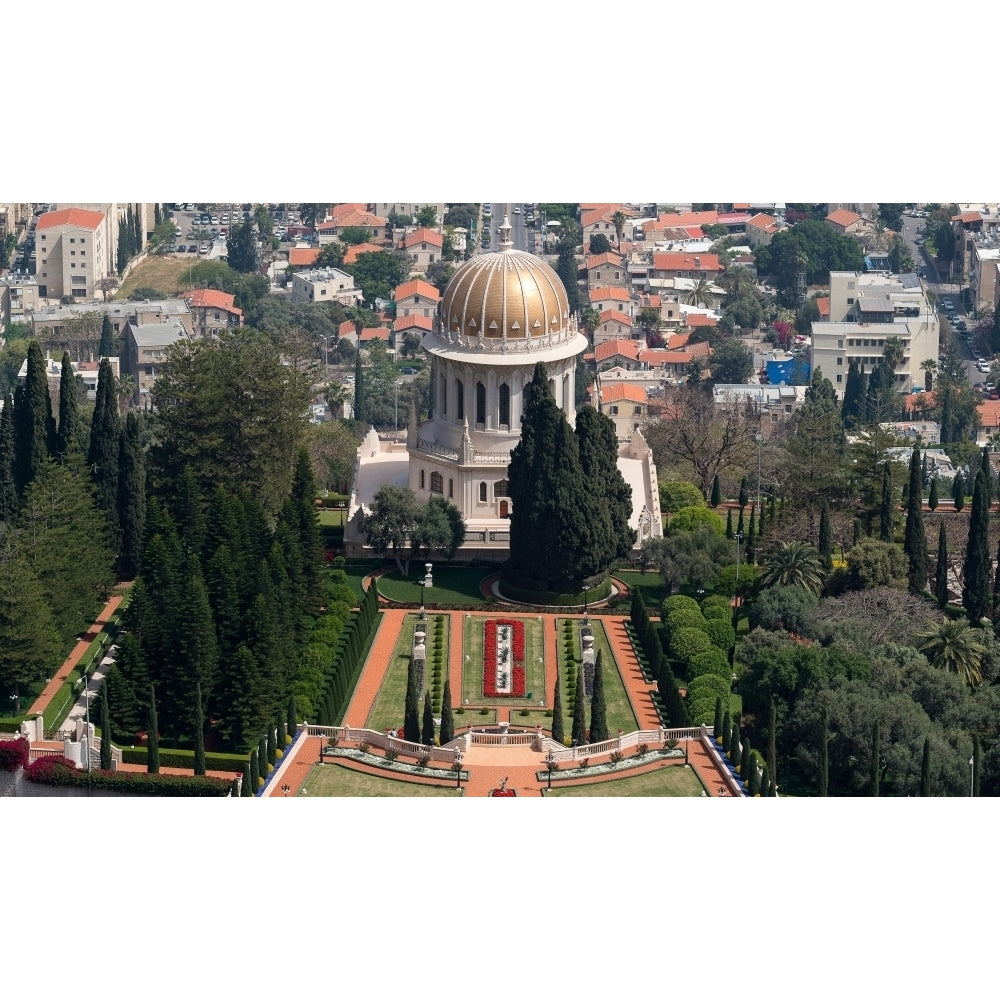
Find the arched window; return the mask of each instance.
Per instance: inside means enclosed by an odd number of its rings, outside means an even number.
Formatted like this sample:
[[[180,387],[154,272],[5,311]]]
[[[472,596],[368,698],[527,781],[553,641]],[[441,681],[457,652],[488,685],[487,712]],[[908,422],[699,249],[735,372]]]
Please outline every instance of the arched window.
[[[494,498],[504,497],[508,495],[508,490],[509,488],[507,479],[503,479],[494,483]]]
[[[510,388],[506,383],[499,385],[499,423],[501,427],[509,429],[510,423]]]
[[[440,404],[441,414],[446,417],[447,414],[447,378],[442,374],[440,378]]]
[[[443,495],[443,475],[438,471],[431,472],[430,481],[430,491],[436,494]]]
[[[448,484],[448,497],[453,499],[454,495],[453,479],[449,477]]]
[[[464,418],[464,385],[460,379],[455,379],[456,411],[456,419],[461,422]]]
[[[476,421],[477,425],[485,425],[486,419],[486,393],[485,386],[480,382],[476,382]]]
[[[487,486],[486,482],[481,482],[479,488],[479,501],[484,503],[487,502]]]
[[[425,470],[421,469],[419,473],[419,487],[422,491],[426,488],[425,483]]]

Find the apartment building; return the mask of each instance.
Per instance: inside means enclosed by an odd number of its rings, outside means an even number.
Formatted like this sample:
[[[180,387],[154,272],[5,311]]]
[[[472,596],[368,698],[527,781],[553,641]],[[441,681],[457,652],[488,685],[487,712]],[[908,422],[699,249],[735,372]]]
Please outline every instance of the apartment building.
[[[68,295],[78,299],[93,299],[98,292],[97,282],[110,273],[108,266],[108,249],[110,242],[108,219],[104,213],[80,208],[68,208],[45,213],[39,218],[36,228],[36,277],[40,298],[61,298]]]
[[[354,286],[354,277],[336,268],[329,267],[312,269],[293,273],[291,284],[291,299],[293,303],[330,302],[337,302],[347,307],[355,306],[361,302],[363,295],[362,291]]]

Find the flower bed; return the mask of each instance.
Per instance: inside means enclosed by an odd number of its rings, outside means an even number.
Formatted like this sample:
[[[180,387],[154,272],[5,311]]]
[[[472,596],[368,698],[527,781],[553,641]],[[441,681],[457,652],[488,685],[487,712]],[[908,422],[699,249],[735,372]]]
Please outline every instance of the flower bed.
[[[525,698],[525,638],[523,622],[517,620],[489,619],[484,623],[483,670],[483,684],[484,696],[488,698],[501,698],[506,697]]]

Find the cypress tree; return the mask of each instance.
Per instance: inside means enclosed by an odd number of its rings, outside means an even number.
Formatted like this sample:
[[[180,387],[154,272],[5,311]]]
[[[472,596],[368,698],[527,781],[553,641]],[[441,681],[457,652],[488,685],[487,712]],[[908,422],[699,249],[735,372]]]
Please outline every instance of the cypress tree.
[[[767,797],[769,790],[769,770],[766,763],[763,766],[762,772],[758,780],[758,791],[761,797]]]
[[[982,762],[982,753],[979,733],[973,734],[973,766],[971,796],[976,797],[980,797],[980,785]]]
[[[938,481],[936,476],[931,479],[928,500],[928,505],[931,510],[935,511],[939,503],[938,490]]]
[[[989,513],[989,493],[986,475],[982,470],[977,474],[974,484],[969,523],[969,531],[964,564],[962,602],[971,623],[975,625],[987,614],[990,600],[990,581],[989,576],[991,557],[988,545]]]
[[[989,455],[989,446],[984,446],[981,453],[981,462],[980,467],[984,474],[986,484],[988,501],[990,505],[992,504],[993,480],[993,473]]]
[[[114,375],[109,361],[105,359],[100,362],[96,395],[87,460],[97,491],[99,508],[105,513],[116,540],[119,528],[118,505],[119,460],[121,425],[118,407]]]
[[[147,749],[147,771],[152,774],[159,773],[158,728],[155,694],[155,686],[151,684],[149,690]]]
[[[107,680],[101,686],[99,712],[100,712],[99,721],[101,732],[100,765],[101,770],[110,770],[112,766],[112,740],[108,699]]]
[[[935,575],[934,595],[940,608],[944,609],[948,603],[948,570],[947,537],[943,520],[939,527],[939,534]],[[998,566],[998,574],[1000,574],[1000,566]]]
[[[880,765],[880,758],[881,754],[880,743],[880,726],[877,718],[873,724],[871,763],[871,773],[870,777],[871,793],[874,798],[880,796],[880,780],[881,776]]]
[[[433,746],[435,730],[430,691],[428,688],[425,692],[421,736],[421,742],[428,746]]]
[[[596,656],[593,683],[593,693],[591,707],[590,742],[595,743],[603,742],[611,738],[607,723],[605,695],[603,685],[602,653],[599,649]]]
[[[120,541],[117,566],[121,579],[133,579],[138,571],[146,514],[146,474],[144,453],[140,440],[138,416],[134,413],[128,413],[119,441],[119,469],[117,507],[120,519]]]
[[[955,510],[960,512],[964,508],[965,500],[965,484],[961,472],[957,471],[953,480],[951,493],[954,503]]]
[[[14,452],[13,470],[15,485],[19,495],[23,494],[49,456],[55,443],[55,423],[53,418],[44,357],[38,342],[31,341],[28,348],[25,383],[15,390],[13,412]]]
[[[818,542],[818,551],[823,568],[828,574],[832,569],[833,564],[832,555],[832,533],[828,503],[824,500],[820,514]]]
[[[739,510],[738,520],[736,530],[736,535],[738,535],[742,538],[745,538],[744,521],[744,510],[742,505]]]
[[[927,587],[927,548],[922,509],[921,484],[921,472],[919,451],[915,448],[911,454],[907,514],[904,535],[904,551],[908,559],[908,581],[911,592],[915,594],[922,593]]]
[[[577,672],[576,692],[574,704],[573,720],[571,734],[572,744],[576,746],[587,744],[586,731],[586,702],[584,672],[582,666]]]
[[[828,746],[829,736],[829,729],[828,710],[824,705],[821,715],[821,727],[819,773],[819,795],[825,798],[829,793],[829,750]]]
[[[565,742],[560,678],[557,666],[556,671],[552,702],[553,709],[551,733],[552,739],[561,744]],[[634,595],[638,591],[633,591]]]
[[[204,717],[201,682],[198,682],[196,687],[195,717],[194,722],[195,734],[194,775],[204,775],[206,771],[204,732]]]
[[[721,501],[721,490],[718,473],[713,477],[710,505],[713,509],[717,507]]]
[[[59,401],[59,416],[54,453],[57,460],[64,461],[71,450],[79,449],[78,436],[78,426],[79,420],[76,393],[76,384],[69,353],[64,351],[61,366]]]
[[[257,748],[257,756],[259,772],[259,777],[266,779],[267,775],[269,774],[268,747],[269,742],[266,735],[262,735],[259,740]]]
[[[113,329],[109,314],[105,312],[102,322],[102,326],[99,347],[99,358],[112,357],[117,356],[117,352],[115,348]]]
[[[277,740],[276,747],[283,753],[288,741],[287,738],[287,732],[284,719],[279,716],[276,722],[275,727],[277,731]]]
[[[258,758],[258,748],[254,747],[250,753],[250,776],[251,796],[256,797],[260,785],[260,770]]]
[[[723,732],[723,702],[721,697],[717,697],[715,707],[715,716],[714,720],[713,733],[716,738]]]
[[[15,455],[13,414],[14,408],[12,396],[8,393],[5,398],[0,416],[0,522],[11,521],[17,512],[17,492],[14,476],[14,459]]]
[[[768,751],[768,769],[772,787],[776,781],[776,710],[773,695],[769,698]],[[774,794],[769,790],[769,794]]]
[[[728,754],[730,758],[734,763],[738,763],[741,752],[741,737],[738,717],[734,717],[732,721],[732,726]]]
[[[865,396],[864,377],[856,361],[852,359],[849,363],[846,379],[843,399],[840,412],[843,423],[846,430],[853,430],[860,422],[861,402]]]
[[[882,489],[880,508],[880,540],[884,542],[893,542],[893,513],[891,467],[890,462],[886,461],[883,468]]]
[[[723,750],[728,755],[731,747],[732,731],[732,722],[729,710],[724,710],[721,744]]]
[[[756,796],[760,794],[761,788],[761,774],[758,768],[755,758],[751,755],[750,760],[748,789],[750,796]]]
[[[243,780],[241,786],[241,797],[253,797],[253,792],[251,786],[252,782],[251,775],[251,770],[249,760],[244,764],[243,775]]]
[[[739,485],[738,500],[738,504],[741,512],[748,502],[748,486],[746,476],[742,477]]]
[[[753,564],[756,560],[756,539],[754,509],[754,504],[751,504],[749,511],[749,526],[746,538],[745,555],[745,559],[748,564]]]
[[[929,737],[925,737],[923,748],[920,785],[920,793],[921,797],[930,797],[930,746]]]
[[[751,766],[751,751],[749,739],[744,738],[742,742],[742,749],[740,754],[739,769],[739,773],[745,784],[749,784],[749,777]]]
[[[404,739],[413,743],[420,743],[419,690],[415,665],[412,659],[408,668],[407,683],[404,710]]]
[[[296,701],[294,693],[290,693],[288,698],[287,713],[287,731],[294,736],[297,732],[298,726]]]
[[[439,738],[440,745],[444,746],[455,738],[454,719],[450,686],[450,678],[446,676],[444,684],[442,699],[442,711]]]
[[[734,531],[732,515],[732,509],[731,507],[727,509],[727,519],[725,533],[727,540],[733,540],[734,536]]]
[[[857,518],[853,521],[852,540],[852,544],[858,544],[862,538],[862,524],[861,519]]]

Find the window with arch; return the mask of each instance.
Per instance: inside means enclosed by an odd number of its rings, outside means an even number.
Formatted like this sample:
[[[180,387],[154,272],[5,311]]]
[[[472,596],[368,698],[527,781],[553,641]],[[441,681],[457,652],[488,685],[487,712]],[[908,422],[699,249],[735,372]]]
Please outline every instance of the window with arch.
[[[510,424],[510,387],[505,382],[499,386],[499,424],[509,428]]]
[[[456,411],[456,419],[460,421],[464,419],[464,385],[460,379],[455,379]]]
[[[442,415],[446,416],[448,411],[447,408],[447,381],[445,376],[441,374],[440,381],[440,406]]]
[[[479,486],[479,501],[483,503],[487,502],[487,486],[486,482],[481,482]]]
[[[505,478],[494,483],[494,498],[505,497],[507,496],[509,487],[508,482]]]
[[[486,391],[483,382],[476,382],[476,423],[485,425],[486,421]]]
[[[436,494],[443,495],[443,475],[438,471],[431,472],[430,481],[430,491]]]
[[[421,469],[419,473],[419,487],[422,491],[426,488],[425,481],[425,470]]]
[[[448,497],[453,499],[454,495],[454,490],[453,479],[449,477],[448,484]]]

